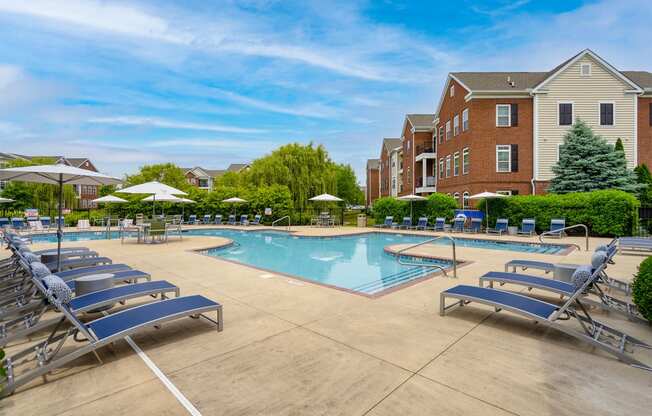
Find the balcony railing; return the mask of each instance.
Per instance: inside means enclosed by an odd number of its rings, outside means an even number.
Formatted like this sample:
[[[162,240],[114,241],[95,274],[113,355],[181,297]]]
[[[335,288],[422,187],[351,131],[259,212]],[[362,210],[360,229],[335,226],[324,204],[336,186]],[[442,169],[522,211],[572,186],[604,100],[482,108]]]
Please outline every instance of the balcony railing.
[[[435,149],[433,145],[431,144],[418,144],[415,149],[416,151],[415,155],[418,155],[424,153],[435,153]]]
[[[427,176],[425,179],[425,186],[424,183],[423,177],[417,177],[416,180],[416,186],[417,188],[424,187],[432,187],[436,186],[436,178],[433,176]]]

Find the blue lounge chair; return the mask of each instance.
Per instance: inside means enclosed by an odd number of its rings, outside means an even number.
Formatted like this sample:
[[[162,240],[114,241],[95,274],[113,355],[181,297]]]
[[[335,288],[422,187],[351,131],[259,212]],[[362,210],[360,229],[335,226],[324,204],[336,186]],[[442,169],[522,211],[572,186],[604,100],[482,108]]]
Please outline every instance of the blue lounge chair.
[[[497,219],[495,228],[489,228],[487,229],[487,233],[491,233],[501,235],[504,233],[507,233],[508,229],[508,219],[500,218],[498,219]]]
[[[237,217],[233,214],[229,215],[227,223],[229,225],[237,225],[236,218]]]
[[[65,227],[65,217],[57,217],[59,216],[55,217],[55,221],[54,226],[57,227],[60,222],[62,228]]]
[[[16,230],[21,230],[25,228],[25,223],[23,218],[15,217],[11,219],[11,226]]]
[[[437,217],[435,223],[434,228],[433,226],[434,231],[445,231],[445,218],[441,217]]]
[[[207,224],[211,224],[211,220],[212,216],[209,214],[204,215],[202,223],[202,224],[207,225]]]
[[[218,215],[220,214],[216,215],[215,214],[214,220],[214,224],[218,225],[222,225],[222,215]]]
[[[190,215],[189,214],[188,220],[188,224],[192,225],[196,225],[197,223],[197,216],[194,214]]]
[[[529,218],[531,219],[524,219],[523,218],[521,227],[516,234],[520,235],[524,235],[531,236],[535,234],[535,229],[536,223],[535,219]]]
[[[386,216],[384,223],[380,224],[376,224],[375,227],[380,228],[392,228],[393,224],[393,216]]]
[[[399,224],[394,224],[393,223],[392,228],[405,229],[410,229],[412,226],[412,222],[410,217],[404,217],[402,222]]]
[[[451,309],[474,302],[493,307],[497,312],[503,310],[510,312],[565,333],[613,355],[627,364],[652,371],[652,367],[637,360],[633,355],[633,349],[638,348],[651,349],[651,346],[620,331],[593,319],[580,300],[582,295],[594,281],[595,274],[602,271],[603,266],[591,272],[591,267],[587,266],[579,269],[574,274],[573,279],[576,283],[574,292],[561,306],[533,298],[525,295],[484,287],[460,285],[441,292],[440,299],[440,315],[444,315]],[[575,320],[579,323],[579,327],[565,324],[569,320]],[[446,305],[446,300],[450,298],[457,299],[454,304]]]
[[[44,229],[49,230],[49,229],[51,226],[51,218],[48,216],[43,216],[45,217],[40,217],[40,220],[42,225]]]
[[[482,219],[480,218],[471,218],[471,221],[470,226],[465,229],[465,232],[472,233],[480,233],[482,228]]]
[[[244,225],[248,225],[249,223],[248,219],[248,215],[244,214],[242,214],[240,218],[239,224]]]
[[[551,219],[550,228],[549,233],[548,231],[547,235],[557,236],[556,237],[560,238],[566,235],[562,229],[566,227],[565,220],[566,219]]]
[[[0,228],[6,227],[11,225],[9,218],[3,217],[1,218],[0,219]]]
[[[179,297],[146,304],[125,310],[85,323],[79,320],[70,307],[72,296],[66,285],[55,278],[43,279],[48,299],[62,314],[62,319],[73,326],[58,333],[54,332],[46,340],[6,358],[2,363],[6,373],[14,375],[5,381],[1,395],[9,395],[21,386],[71,362],[79,357],[92,352],[99,359],[98,350],[103,347],[149,327],[156,327],[165,322],[185,317],[203,317],[216,325],[218,331],[223,330],[222,305],[199,295]],[[72,350],[62,350],[61,346],[73,339],[86,343]],[[217,319],[213,320],[204,315],[208,312],[217,312]],[[47,357],[46,362],[38,357]]]
[[[423,230],[427,230],[428,228],[428,218],[426,217],[420,217],[416,226],[412,227],[416,230],[420,230],[419,229]]]
[[[132,268],[125,264],[118,264],[114,263],[114,264],[101,265],[68,270],[56,273],[56,275],[65,280],[70,280],[85,276],[96,274],[112,273],[128,270]]]
[[[258,214],[256,216],[255,214],[254,220],[249,223],[248,225],[260,225],[260,220],[261,222],[262,215]]]
[[[620,237],[618,240],[618,252],[638,252],[642,253],[652,251],[652,238],[640,237]]]
[[[451,232],[463,232],[464,230],[464,225],[466,221],[466,217],[456,217],[453,222],[452,229],[451,227]]]

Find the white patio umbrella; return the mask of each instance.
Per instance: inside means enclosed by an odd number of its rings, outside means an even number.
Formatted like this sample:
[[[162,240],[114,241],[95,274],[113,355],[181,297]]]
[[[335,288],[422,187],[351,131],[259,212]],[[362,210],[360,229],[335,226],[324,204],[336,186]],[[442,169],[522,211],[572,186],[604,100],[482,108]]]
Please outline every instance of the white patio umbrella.
[[[397,198],[398,200],[405,201],[409,201],[410,203],[410,218],[412,222],[413,220],[413,202],[416,201],[422,201],[426,200],[426,198],[418,195],[411,194],[409,195],[401,196]]]
[[[92,202],[99,203],[103,203],[107,205],[107,209],[109,220],[109,227],[110,225],[110,204],[113,203],[127,203],[128,201],[126,200],[113,195],[106,195],[108,196],[101,197],[93,200]]]
[[[313,197],[309,199],[310,201],[327,202],[339,202],[343,201],[342,199],[332,195],[325,193],[320,195]]]
[[[499,198],[503,198],[507,197],[506,195],[495,193],[485,191],[485,192],[480,193],[469,196],[469,199],[485,199],[487,200],[485,204],[485,215],[487,227],[488,227],[488,200],[490,199]]]
[[[152,194],[153,208],[153,216],[155,211],[155,202],[160,199],[156,196],[167,195],[186,195],[188,194],[180,190],[156,181],[153,181],[145,183],[136,185],[115,191],[119,193],[142,194]]]
[[[235,205],[236,204],[249,202],[241,198],[236,197],[232,197],[224,200],[222,202],[226,203],[230,203],[234,204],[234,208],[234,215],[238,216],[237,215],[237,205]]]
[[[13,199],[5,198],[0,197],[0,203],[7,203],[14,202],[14,200]]]
[[[182,217],[184,217],[185,213],[185,204],[192,204],[196,203],[196,201],[186,198],[180,198],[179,204],[180,202],[182,205]]]
[[[120,179],[92,171],[73,167],[63,164],[56,164],[54,165],[41,165],[0,169],[0,180],[7,181],[11,180],[27,182],[53,184],[59,186],[58,203],[58,214],[59,220],[62,216],[63,204],[63,185],[92,185],[90,186],[112,185],[122,183]],[[57,220],[57,272],[60,267],[60,261],[61,243],[63,235],[61,221]]]

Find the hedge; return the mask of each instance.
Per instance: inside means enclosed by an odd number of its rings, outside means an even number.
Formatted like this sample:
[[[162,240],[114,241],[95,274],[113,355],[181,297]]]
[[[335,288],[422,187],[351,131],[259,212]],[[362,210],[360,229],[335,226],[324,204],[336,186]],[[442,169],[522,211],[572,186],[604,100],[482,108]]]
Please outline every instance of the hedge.
[[[452,218],[454,215],[454,211],[458,206],[456,201],[453,197],[439,193],[434,193],[427,197],[427,201],[417,201],[413,202],[413,218],[415,222],[420,217],[427,217],[433,224],[436,217]],[[393,216],[395,222],[400,222],[402,218],[410,215],[410,202],[402,201],[392,197],[384,197],[376,200],[373,205],[372,212],[376,224],[382,224],[387,216]]]
[[[565,218],[567,226],[578,224],[584,224],[588,226],[591,234],[601,236],[618,236],[631,235],[635,232],[638,225],[638,209],[640,204],[636,198],[628,193],[616,190],[604,190],[583,193],[555,194],[520,196],[489,200],[489,224],[494,224],[497,218],[508,218],[510,225],[520,225],[523,218],[535,218],[538,231],[548,231],[551,218]],[[484,210],[484,200],[479,203],[478,209]]]
[[[648,321],[652,322],[652,257],[649,257],[640,264],[638,272],[632,284],[632,299],[639,311]]]

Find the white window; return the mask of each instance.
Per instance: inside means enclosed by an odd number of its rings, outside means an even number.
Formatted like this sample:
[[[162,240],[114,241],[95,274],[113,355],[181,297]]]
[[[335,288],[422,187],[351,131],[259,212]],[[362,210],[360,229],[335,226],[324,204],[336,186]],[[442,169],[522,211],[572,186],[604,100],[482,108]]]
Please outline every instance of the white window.
[[[469,112],[468,108],[466,109],[464,109],[462,113],[462,131],[464,132],[468,130],[469,128]]]
[[[439,178],[444,178],[444,158],[440,158],[439,161]]]
[[[560,148],[563,143],[558,143],[556,149],[557,147],[557,156],[556,160],[559,161],[560,157]]]
[[[496,145],[496,172],[511,172],[511,145]]]
[[[469,198],[469,192],[465,191],[463,194],[463,209],[467,209],[470,207]]]
[[[574,112],[573,107],[574,107],[572,102],[558,102],[558,122],[559,126],[568,126],[573,124],[574,120]]]
[[[451,139],[451,124],[450,120],[446,122],[446,139],[447,141]]]
[[[445,127],[441,126],[439,128],[439,143],[443,143],[444,141],[444,128]]]
[[[446,177],[450,177],[451,173],[451,157],[452,156],[448,155],[446,157]]]
[[[513,195],[511,190],[497,190],[496,193],[499,194],[509,196]]]
[[[467,174],[469,173],[470,165],[470,159],[469,148],[464,148],[462,152],[462,172],[463,174]]]
[[[456,86],[452,85],[451,86],[449,92],[450,93],[450,97],[453,97],[455,93],[455,89],[454,87]]]
[[[460,115],[455,115],[454,117],[453,128],[454,136],[456,136],[460,133],[459,116]]]
[[[614,102],[599,102],[599,122],[600,126],[615,126],[615,106]]]
[[[496,127],[509,127],[511,124],[511,104],[497,104],[496,107]]]
[[[7,182],[5,181],[0,181],[0,191],[5,189]]]
[[[591,64],[589,63],[583,63],[582,65],[581,63],[580,72],[581,76],[586,77],[591,76]]]
[[[407,150],[410,150],[410,142],[408,139],[407,144]]]
[[[456,191],[453,195],[453,197],[456,201],[459,207],[460,203],[460,194],[457,192]]]
[[[460,157],[459,151],[454,153],[453,162],[453,172],[454,176],[459,176],[460,160],[459,161]]]

